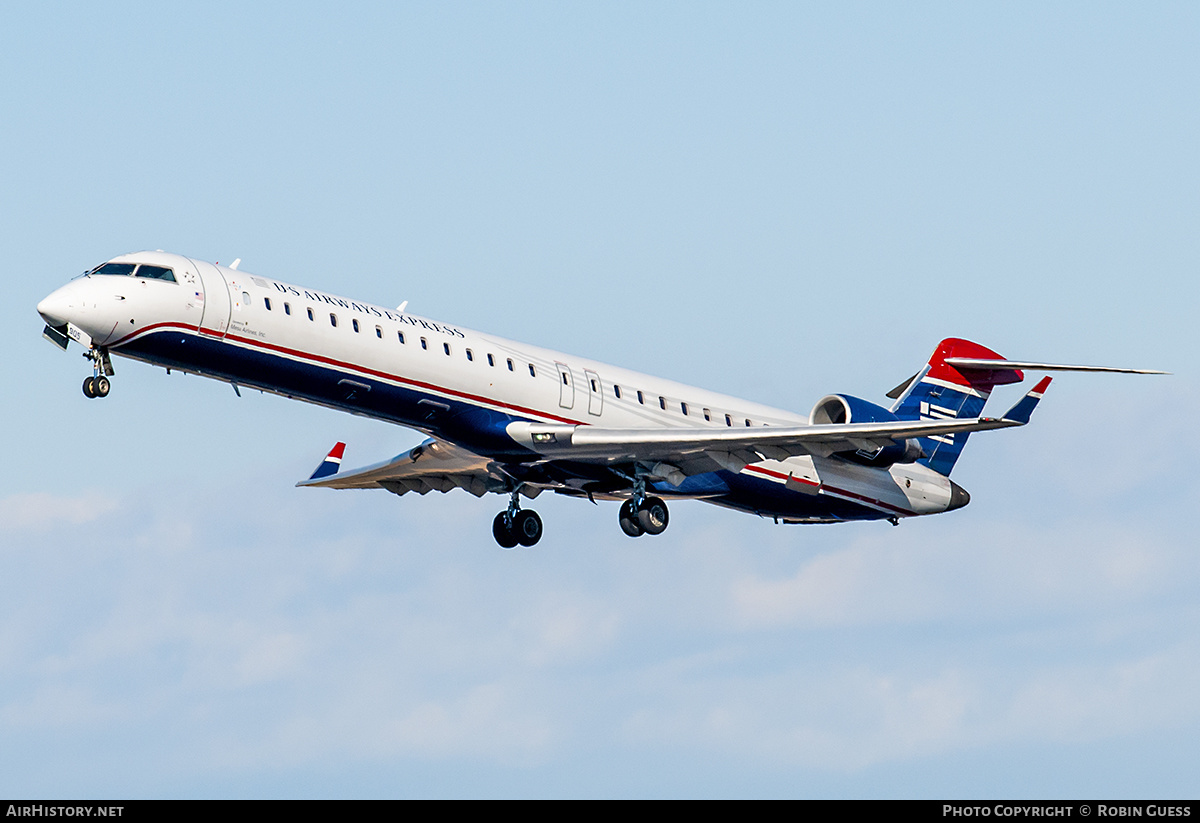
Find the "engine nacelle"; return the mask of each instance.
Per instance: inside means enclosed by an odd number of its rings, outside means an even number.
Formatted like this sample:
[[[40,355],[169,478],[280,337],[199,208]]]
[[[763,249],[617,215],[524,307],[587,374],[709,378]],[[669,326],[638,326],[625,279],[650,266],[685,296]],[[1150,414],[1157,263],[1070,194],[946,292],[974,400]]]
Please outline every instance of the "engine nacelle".
[[[887,409],[853,396],[837,394],[824,397],[814,406],[810,415],[810,424],[821,425],[875,422],[898,422],[899,418]],[[860,450],[837,452],[835,456],[860,464],[875,467],[887,467],[897,463],[911,463],[926,455],[916,439],[910,438],[900,443],[892,443],[872,452]]]

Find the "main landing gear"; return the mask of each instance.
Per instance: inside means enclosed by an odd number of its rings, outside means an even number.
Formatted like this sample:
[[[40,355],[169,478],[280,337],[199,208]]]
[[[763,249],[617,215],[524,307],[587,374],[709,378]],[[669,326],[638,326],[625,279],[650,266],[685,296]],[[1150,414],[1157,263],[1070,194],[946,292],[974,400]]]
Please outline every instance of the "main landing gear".
[[[520,509],[518,490],[513,490],[508,509],[497,514],[493,522],[493,536],[502,549],[511,549],[519,544],[526,547],[532,547],[542,538],[543,526],[540,516],[534,511]]]
[[[623,532],[630,537],[639,537],[644,534],[657,535],[665,531],[669,523],[669,511],[665,502],[658,497],[645,495],[645,482],[639,478],[635,483],[633,496],[622,503],[619,512],[619,523]],[[531,547],[539,542],[544,531],[541,517],[534,511],[520,508],[518,490],[511,491],[509,507],[495,516],[492,527],[493,536],[500,548],[511,549],[519,545]]]
[[[657,497],[645,495],[645,479],[638,478],[635,483],[633,496],[622,504],[619,511],[619,523],[623,532],[630,537],[638,537],[644,534],[657,535],[665,531],[669,523],[669,511],[664,501]]]
[[[102,398],[107,396],[111,389],[111,383],[109,379],[114,373],[107,349],[92,347],[83,355],[92,361],[94,375],[83,380],[83,392],[87,398]]]

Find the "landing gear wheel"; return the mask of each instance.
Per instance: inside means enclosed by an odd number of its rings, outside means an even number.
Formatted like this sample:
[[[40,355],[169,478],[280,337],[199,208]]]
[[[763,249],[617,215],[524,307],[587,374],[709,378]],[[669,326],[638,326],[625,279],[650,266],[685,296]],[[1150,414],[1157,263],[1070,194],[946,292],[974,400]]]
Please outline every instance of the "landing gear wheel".
[[[94,386],[94,377],[88,377],[83,381],[82,390],[86,397],[91,398],[95,398],[97,395]]]
[[[638,523],[646,533],[653,535],[661,534],[667,527],[669,523],[669,514],[666,504],[660,499],[656,497],[646,497],[638,507],[637,514]]]
[[[508,512],[504,511],[499,513],[494,520],[492,529],[494,538],[501,548],[506,549],[512,549],[517,545],[518,541],[517,536],[510,527],[507,516]]]
[[[96,397],[103,398],[109,394],[111,387],[111,383],[107,377],[102,375],[95,378],[92,383],[92,387]]]
[[[622,530],[625,534],[631,537],[638,537],[644,534],[645,530],[641,525],[638,519],[635,505],[632,499],[622,502],[619,514],[619,523]]]
[[[535,511],[526,509],[519,512],[513,520],[512,531],[518,541],[522,546],[531,547],[541,539],[543,531],[543,525],[540,517]]]

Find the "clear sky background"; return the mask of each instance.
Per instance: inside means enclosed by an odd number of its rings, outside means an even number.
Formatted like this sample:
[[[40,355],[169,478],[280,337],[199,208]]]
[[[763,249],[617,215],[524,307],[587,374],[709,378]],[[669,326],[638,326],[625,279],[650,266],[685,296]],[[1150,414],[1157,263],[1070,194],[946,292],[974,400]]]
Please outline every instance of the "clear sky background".
[[[1197,281],[1200,241],[1200,5],[1184,3],[637,3],[7,4],[0,16],[0,245],[4,254],[0,369],[7,458],[0,495],[0,796],[505,796],[1196,797],[1200,792],[1200,557],[1197,551]],[[498,551],[489,525],[503,498],[295,490],[335,440],[346,439],[348,467],[386,458],[422,439],[410,431],[119,359],[111,397],[88,401],[79,390],[88,364],[41,341],[36,301],[77,273],[117,254],[151,247],[243,266],[245,270],[548,346],[803,412],[831,390],[876,400],[920,366],[943,336],[970,336],[1010,357],[1170,369],[1174,377],[1059,376],[1027,429],[975,435],[953,476],[974,495],[966,510],[902,523],[790,528],[698,503],[676,503],[665,535],[633,541],[618,531],[615,505],[539,497],[547,535],[535,550]]]

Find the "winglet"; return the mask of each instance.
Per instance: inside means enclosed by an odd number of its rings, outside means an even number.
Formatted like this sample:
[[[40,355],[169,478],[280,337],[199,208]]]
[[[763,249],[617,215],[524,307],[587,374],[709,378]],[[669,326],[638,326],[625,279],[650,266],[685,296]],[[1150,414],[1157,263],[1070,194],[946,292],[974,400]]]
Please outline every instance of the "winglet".
[[[1050,376],[1045,377],[1004,415],[1002,419],[1024,425],[1028,423],[1034,410],[1044,394],[1052,379]]]
[[[337,473],[340,467],[345,447],[345,443],[338,441],[308,480],[314,480],[330,476]]]

